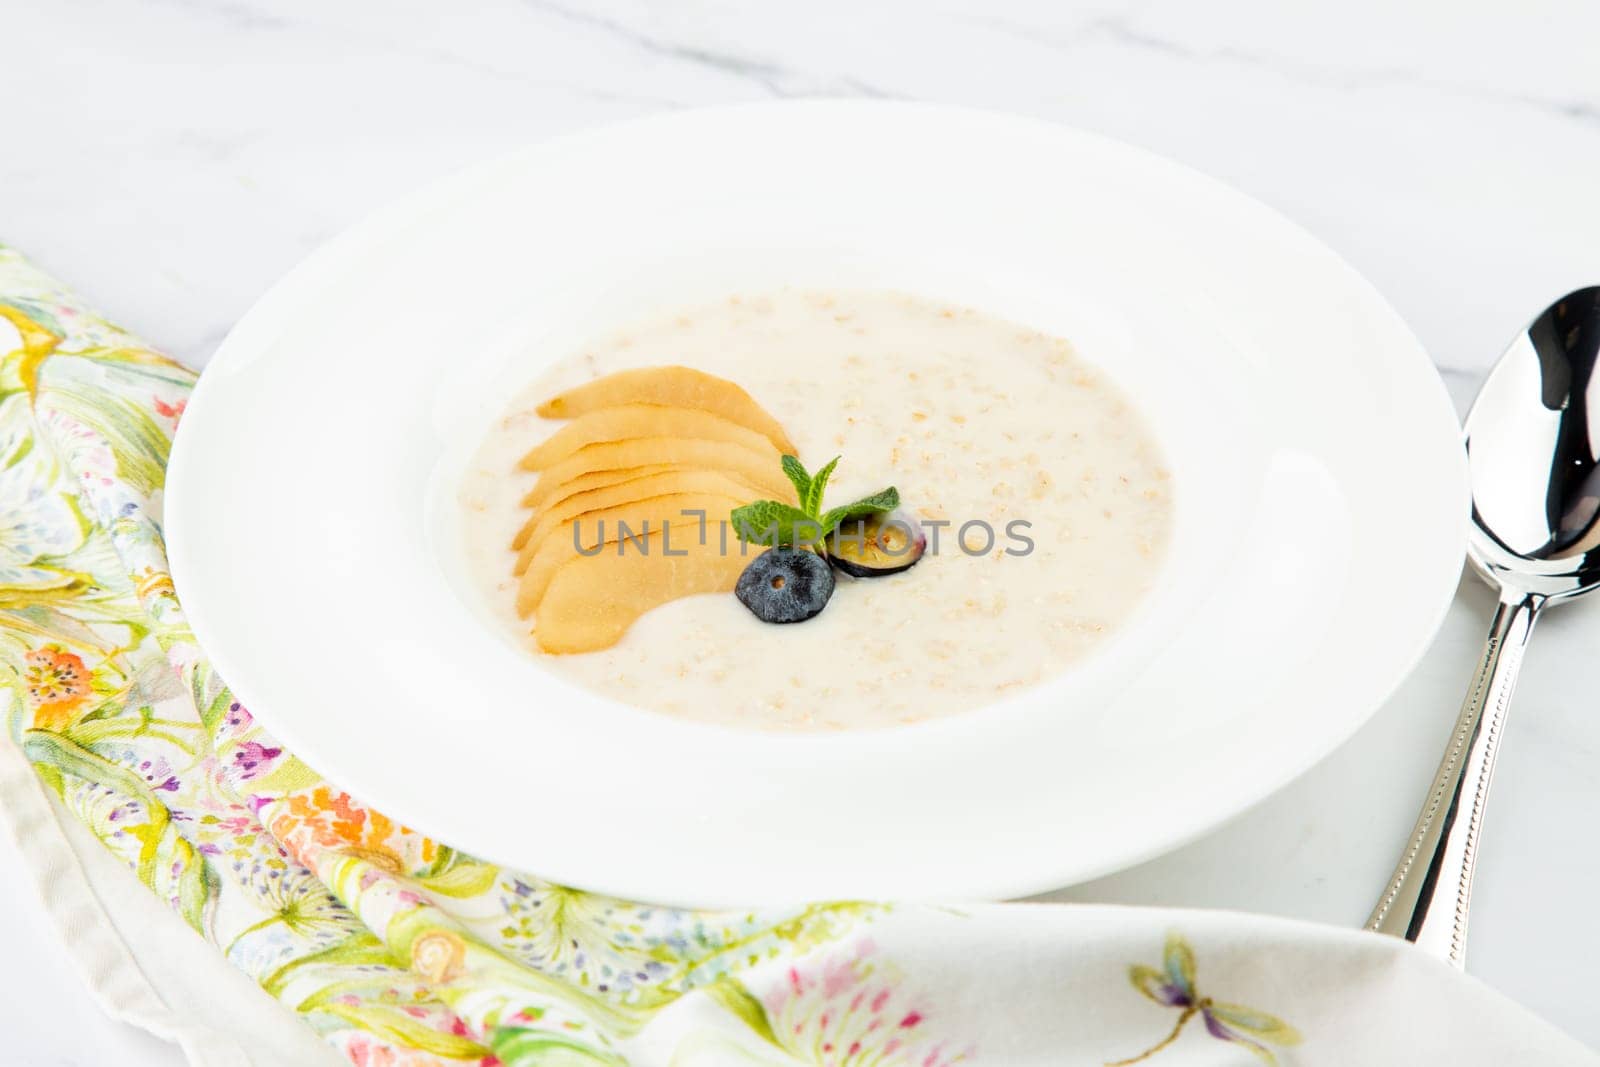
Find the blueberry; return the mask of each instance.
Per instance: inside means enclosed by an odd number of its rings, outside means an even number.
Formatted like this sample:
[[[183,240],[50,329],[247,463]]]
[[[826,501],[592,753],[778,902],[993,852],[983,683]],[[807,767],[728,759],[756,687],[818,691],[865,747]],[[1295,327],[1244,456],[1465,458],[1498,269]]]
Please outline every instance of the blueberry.
[[[816,553],[808,550],[781,547],[768,550],[752,560],[738,579],[735,592],[740,601],[762,621],[770,623],[790,623],[804,621],[822,612],[834,591],[835,581],[829,564]]]

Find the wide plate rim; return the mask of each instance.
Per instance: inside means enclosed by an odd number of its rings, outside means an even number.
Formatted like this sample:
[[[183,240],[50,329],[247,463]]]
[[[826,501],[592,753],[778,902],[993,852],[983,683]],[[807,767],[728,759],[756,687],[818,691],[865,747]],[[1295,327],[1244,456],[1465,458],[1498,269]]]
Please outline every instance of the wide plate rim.
[[[1015,124],[1036,136],[1062,136],[1153,165],[1235,197],[1277,227],[1330,256],[1355,292],[1386,312],[1396,348],[1409,348],[1416,369],[1426,370],[1416,399],[1435,408],[1416,417],[1435,420],[1454,442],[1459,436],[1454,409],[1422,346],[1372,286],[1356,270],[1314,236],[1269,207],[1204,174],[1104,136],[1033,119],[936,105],[874,102],[810,101],[736,106],[645,118],[544,142],[450,176],[388,205],[329,242],[284,276],[241,321],[218,350],[217,362],[226,361],[239,335],[270,324],[281,296],[316,284],[322,266],[432,206],[538,154],[637,125],[752,111],[850,111],[899,109]],[[1372,688],[1373,698],[1300,760],[1282,765],[1275,776],[1219,793],[1219,802],[1189,818],[1175,817],[1162,834],[1103,851],[1095,860],[1064,856],[1057,862],[1040,861],[1027,871],[976,875],[957,885],[929,885],[924,893],[906,892],[903,896],[1015,897],[1102,875],[1175,848],[1234,818],[1307,771],[1362,726],[1404,680],[1427,649],[1453,598],[1466,538],[1466,469],[1464,452],[1435,474],[1453,483],[1460,516],[1446,562],[1433,564],[1428,595],[1432,608],[1426,627],[1418,626],[1402,669]],[[224,627],[210,610],[223,592],[192,573],[184,516],[197,445],[181,429],[173,448],[166,499],[169,556],[191,626],[220,673],[265,724],[296,753],[318,752],[316,740],[274,714],[272,697],[263,702],[260,668],[232,655]],[[340,774],[340,762],[322,751],[312,759],[334,782],[385,811],[469,851],[504,862],[526,863],[491,832],[483,836],[460,821],[451,825],[414,798],[368,794],[357,779]],[[560,864],[542,865],[539,873],[601,891],[678,903],[753,903],[746,892],[729,896],[694,886],[694,878],[610,877]],[[203,375],[191,401],[191,412],[208,408],[208,379]],[[828,743],[821,739],[790,740],[783,744]],[[931,724],[927,732],[937,733],[944,724]]]

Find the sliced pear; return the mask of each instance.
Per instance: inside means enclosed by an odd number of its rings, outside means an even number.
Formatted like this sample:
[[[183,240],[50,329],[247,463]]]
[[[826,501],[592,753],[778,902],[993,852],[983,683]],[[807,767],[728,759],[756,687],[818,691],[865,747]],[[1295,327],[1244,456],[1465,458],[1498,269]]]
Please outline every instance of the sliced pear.
[[[769,447],[760,451],[716,441],[667,437],[649,437],[588,445],[569,457],[554,464],[542,472],[534,491],[541,492],[547,483],[552,487],[540,496],[544,501],[561,492],[566,483],[593,472],[662,464],[725,472],[763,490],[764,496],[790,503],[796,502],[794,488],[782,472],[777,452]]]
[[[567,553],[575,554],[624,540],[624,530],[630,541],[671,526],[672,546],[675,551],[682,541],[719,540],[718,524],[743,502],[742,498],[712,493],[680,493],[629,502],[583,515],[562,524],[540,541],[530,540],[519,553],[513,572],[521,577],[534,559]],[[523,593],[519,585],[519,605],[533,592]]]
[[[681,546],[686,555],[663,556],[662,533],[651,533],[642,547],[629,542],[620,554],[609,549],[596,556],[577,556],[565,562],[552,577],[541,603],[533,635],[542,651],[559,654],[591,652],[615,645],[642,614],[662,604],[691,595],[731,591],[748,561],[737,552],[722,553],[714,536],[702,547],[693,537]],[[670,541],[674,554],[681,548],[675,534]]]
[[[537,414],[550,418],[572,418],[605,408],[628,404],[645,403],[697,409],[712,413],[762,434],[783,454],[798,454],[794,445],[778,422],[742,388],[730,381],[684,366],[660,366],[618,372],[592,381],[558,395],[538,407]]]
[[[527,556],[551,530],[589,513],[631,502],[669,494],[712,493],[747,503],[763,496],[763,491],[723,472],[685,469],[654,474],[573,495],[538,512],[527,521],[512,545]]]
[[[552,505],[571,495],[666,471],[685,469],[682,464],[648,464],[637,467],[612,470],[596,470],[580,476],[560,486],[541,478],[523,498],[520,504],[526,508],[535,508]],[[561,495],[556,495],[557,488],[563,491]]]
[[[771,449],[771,444],[763,435],[722,417],[698,409],[641,404],[632,404],[601,409],[579,417],[527,453],[519,464],[526,470],[542,470],[591,444],[638,438],[673,437],[719,441],[760,451]]]
[[[747,548],[723,525],[739,499],[699,494],[676,494],[647,501],[638,501],[563,524],[542,541],[528,544],[518,560],[519,585],[516,600],[517,611],[523,618],[538,608],[550,581],[561,566],[575,558],[614,558],[619,554],[615,546],[623,543],[623,525],[630,532],[622,551],[632,554],[651,536],[670,535],[668,546],[674,553],[691,546],[699,550],[702,535],[708,545],[736,556],[751,556],[761,549]],[[698,515],[685,512],[705,512],[704,528]]]
[[[559,486],[548,482],[549,492],[546,500],[536,501],[539,488],[548,484],[543,477],[523,499],[522,505],[533,512],[516,534],[512,544],[514,550],[521,550],[530,537],[540,515],[545,511],[559,507],[576,497],[591,493],[623,486],[636,481],[669,472],[696,469],[676,464],[658,464],[624,469],[592,471],[574,478]]]
[[[551,581],[558,570],[567,563],[575,559],[590,558],[582,556],[571,542],[546,542],[532,556],[518,578],[515,606],[518,617],[526,618],[533,614],[539,607]],[[601,556],[615,556],[614,552],[606,551]],[[674,540],[673,549],[677,547]]]
[[[533,634],[542,650],[554,653],[591,652],[615,644],[639,616],[662,603],[689,595],[732,590],[749,559],[723,525],[734,508],[764,496],[794,504],[796,495],[777,460],[797,450],[779,423],[737,384],[687,367],[671,366],[625,371],[596,380],[552,398],[537,409],[541,417],[574,419],[523,457],[522,468],[541,472],[539,480],[522,502],[535,512],[516,537],[519,615],[538,614]]]

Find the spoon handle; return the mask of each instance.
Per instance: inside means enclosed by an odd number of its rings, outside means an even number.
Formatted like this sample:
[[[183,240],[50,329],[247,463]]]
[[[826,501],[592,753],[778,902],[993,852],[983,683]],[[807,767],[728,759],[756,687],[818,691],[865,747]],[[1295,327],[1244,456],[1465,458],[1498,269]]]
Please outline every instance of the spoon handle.
[[[1404,937],[1456,966],[1463,967],[1474,862],[1499,741],[1527,642],[1545,598],[1533,595],[1520,596],[1503,591],[1472,685],[1462,707],[1452,736],[1407,845],[1388,886],[1366,924],[1369,930]]]

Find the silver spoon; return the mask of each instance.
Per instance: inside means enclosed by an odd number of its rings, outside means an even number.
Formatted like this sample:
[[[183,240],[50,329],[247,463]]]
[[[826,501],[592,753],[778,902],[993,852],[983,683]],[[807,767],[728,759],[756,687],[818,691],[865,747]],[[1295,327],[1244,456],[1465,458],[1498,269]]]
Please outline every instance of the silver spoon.
[[[1448,747],[1392,880],[1366,924],[1370,930],[1401,936],[1458,966],[1463,966],[1473,868],[1499,739],[1529,636],[1539,614],[1547,605],[1585,593],[1600,582],[1600,345],[1600,286],[1574,291],[1551,305],[1510,345],[1484,383],[1467,418],[1465,436],[1473,503],[1467,555],[1476,569],[1500,595],[1482,658]]]

